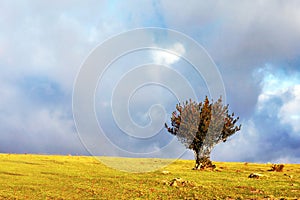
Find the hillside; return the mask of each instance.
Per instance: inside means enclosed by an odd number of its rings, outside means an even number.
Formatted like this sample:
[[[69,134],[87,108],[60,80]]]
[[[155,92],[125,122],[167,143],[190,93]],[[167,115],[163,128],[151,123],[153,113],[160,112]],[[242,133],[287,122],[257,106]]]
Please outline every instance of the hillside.
[[[109,168],[104,165],[94,158],[85,156],[64,156],[30,155],[0,154],[0,199],[282,199],[300,199],[300,164],[286,164],[282,172],[275,172],[267,171],[271,168],[271,164],[237,163],[214,162],[217,166],[216,171],[197,171],[191,170],[195,161],[183,160],[179,160],[163,168],[152,172],[144,173],[132,173],[124,172]],[[136,162],[136,166],[143,167],[145,160],[140,159],[109,158],[122,166],[128,162]],[[262,175],[260,178],[247,178],[252,173],[258,173]],[[163,163],[166,160],[158,159],[146,159],[149,161],[159,162]]]

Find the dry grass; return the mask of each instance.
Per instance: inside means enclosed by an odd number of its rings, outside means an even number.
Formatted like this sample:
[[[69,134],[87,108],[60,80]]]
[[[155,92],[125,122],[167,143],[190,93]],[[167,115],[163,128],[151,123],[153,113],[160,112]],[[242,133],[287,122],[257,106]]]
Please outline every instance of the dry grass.
[[[282,198],[289,199],[300,199],[300,165],[294,164],[286,164],[284,167],[284,172],[277,172],[269,171],[271,164],[239,163],[213,162],[218,167],[213,171],[204,171],[192,170],[195,161],[182,160],[178,160],[167,166],[158,170],[146,173],[130,173],[108,168],[93,157],[75,156],[19,155],[7,154],[0,154],[0,199],[278,199]],[[162,166],[170,160],[156,159],[137,159],[105,158],[115,163],[121,168],[127,166],[127,162],[136,163],[137,167],[143,168],[154,164]],[[258,173],[263,175],[257,179],[247,178],[252,173]],[[174,180],[179,180],[175,185],[170,183]]]

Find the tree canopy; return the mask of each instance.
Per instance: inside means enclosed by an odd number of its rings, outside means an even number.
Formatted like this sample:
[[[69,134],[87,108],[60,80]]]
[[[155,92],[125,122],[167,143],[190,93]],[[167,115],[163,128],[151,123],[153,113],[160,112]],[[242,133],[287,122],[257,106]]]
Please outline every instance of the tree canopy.
[[[227,139],[229,137],[241,129],[241,125],[237,126],[236,123],[239,119],[239,117],[235,118],[235,113],[229,114],[228,109],[229,105],[223,105],[221,96],[215,103],[212,99],[211,103],[206,95],[205,101],[198,103],[191,100],[187,101],[182,104],[176,104],[176,110],[172,113],[171,120],[171,124],[170,128],[166,123],[165,125],[167,131],[178,138],[178,140],[186,146],[186,148],[193,150],[195,154],[195,158],[196,162],[195,169],[210,167],[215,167],[210,160],[210,155],[211,151],[215,145],[221,142],[225,142]]]

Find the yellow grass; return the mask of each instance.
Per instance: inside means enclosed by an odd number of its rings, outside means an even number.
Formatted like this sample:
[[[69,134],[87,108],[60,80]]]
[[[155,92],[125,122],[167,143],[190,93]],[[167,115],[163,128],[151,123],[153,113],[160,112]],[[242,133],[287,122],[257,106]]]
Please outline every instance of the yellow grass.
[[[94,157],[80,156],[64,156],[30,155],[0,154],[0,199],[282,199],[300,199],[300,164],[286,164],[282,172],[270,172],[272,164],[238,163],[214,162],[217,166],[217,169],[213,171],[197,171],[191,170],[195,161],[187,160],[178,160],[167,166],[170,160],[158,159],[135,159],[113,158],[101,158],[100,160],[124,170],[130,170],[129,166],[137,166],[133,171],[161,166],[165,167],[146,173],[131,173],[109,168]],[[170,184],[175,177],[190,183],[185,185],[170,186]],[[257,179],[247,178],[252,173],[258,173],[264,176]]]

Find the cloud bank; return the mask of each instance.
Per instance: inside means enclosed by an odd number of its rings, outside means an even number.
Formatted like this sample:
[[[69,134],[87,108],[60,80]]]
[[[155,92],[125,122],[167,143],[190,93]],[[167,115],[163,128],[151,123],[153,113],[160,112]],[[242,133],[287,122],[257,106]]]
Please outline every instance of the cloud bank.
[[[8,1],[0,1],[0,95],[0,152],[23,153],[76,154],[88,154],[78,137],[72,114],[72,96],[73,84],[84,60],[98,44],[118,33],[135,28],[148,27],[157,27],[174,29],[183,33],[194,39],[206,49],[220,70],[226,90],[227,101],[231,110],[241,117],[242,130],[227,142],[216,147],[212,156],[214,160],[268,162],[300,162],[300,122],[300,18],[299,14],[300,4],[297,0],[285,1],[233,1],[229,4],[219,0],[207,2],[203,1],[175,2],[170,0],[141,2],[132,0],[124,2],[114,1],[91,1],[87,2],[75,1],[28,1],[24,2]],[[202,79],[194,75],[188,64],[174,55],[165,52],[149,51],[121,60],[116,70],[108,71],[104,83],[107,87],[103,94],[109,95],[119,77],[127,70],[126,66],[138,64],[142,62],[159,62],[172,67],[189,79],[194,87],[199,88],[198,98],[202,100],[208,91]],[[159,103],[165,106],[166,112],[169,116],[175,107],[176,100],[172,94],[161,88],[151,87],[135,95],[131,102],[138,106],[130,106],[131,117],[143,126],[149,122],[148,108],[154,103]],[[146,144],[127,147],[134,151],[145,151],[149,149],[160,149],[166,142],[151,142]],[[105,127],[112,132],[117,132],[117,128],[109,118],[104,117]],[[99,95],[99,106],[104,109],[110,106],[109,98]],[[180,49],[184,55],[186,49],[178,44],[171,44],[170,48]],[[159,74],[148,74],[159,79],[164,77]],[[187,153],[184,158],[193,158],[192,153]],[[165,135],[166,141],[172,140],[171,136]],[[160,134],[167,134],[163,129]]]

